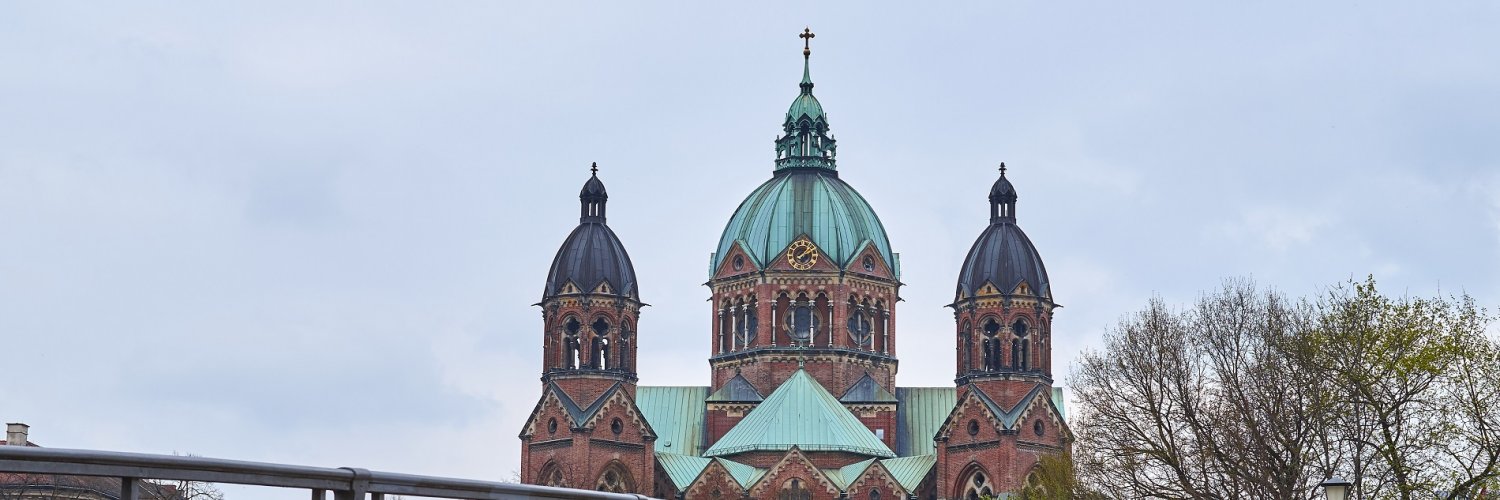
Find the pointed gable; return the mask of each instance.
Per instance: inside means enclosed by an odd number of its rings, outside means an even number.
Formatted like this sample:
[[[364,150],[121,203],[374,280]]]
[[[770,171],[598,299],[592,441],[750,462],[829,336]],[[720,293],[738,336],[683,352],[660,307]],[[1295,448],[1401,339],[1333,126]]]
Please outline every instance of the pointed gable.
[[[535,421],[549,402],[556,404],[564,409],[570,428],[581,428],[603,405],[611,394],[620,387],[620,383],[616,382],[603,392],[593,403],[586,407],[581,406],[554,382],[548,382],[543,388],[543,395],[534,408],[528,420],[533,422],[524,428],[521,437],[526,437],[534,433]]]
[[[706,402],[762,402],[764,398],[742,375],[738,373],[717,391],[707,398]]]
[[[781,491],[791,481],[799,480],[806,484],[802,487],[804,492],[814,492],[820,488],[830,496],[816,495],[820,498],[828,498],[841,494],[841,489],[827,474],[823,469],[819,469],[798,447],[794,446],[774,465],[766,470],[765,474],[755,482],[749,492],[751,498],[770,498],[780,496],[773,492]]]
[[[1004,409],[978,387],[972,385],[970,393],[978,397],[995,417],[999,419],[1005,430],[1015,430],[1018,421],[1034,399],[1042,395],[1045,390],[1044,386],[1037,384],[1010,409]],[[1050,392],[1046,395],[1050,398]]]
[[[786,451],[794,446],[807,451],[841,451],[879,457],[895,457],[894,453],[837,400],[804,370],[799,369],[741,421],[705,452],[703,456],[719,456],[752,451]]]
[[[863,377],[849,388],[839,400],[844,403],[894,403],[898,401],[896,397],[881,386],[866,372]]]
[[[1003,407],[976,385],[967,386],[966,394],[958,400],[940,428],[940,433],[945,435],[951,432],[958,423],[955,418],[962,413],[968,401],[975,400],[999,431],[1017,431],[1021,419],[1034,404],[1043,404],[1059,423],[1064,426],[1064,433],[1068,432],[1052,400],[1052,391],[1040,384],[1036,385],[1009,409]]]

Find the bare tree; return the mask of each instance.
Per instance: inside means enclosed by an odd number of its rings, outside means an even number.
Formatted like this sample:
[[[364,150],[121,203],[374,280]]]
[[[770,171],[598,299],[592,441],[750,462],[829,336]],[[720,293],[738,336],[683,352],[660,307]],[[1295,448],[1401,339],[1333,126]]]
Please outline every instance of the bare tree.
[[[1249,281],[1227,281],[1219,292],[1203,296],[1190,310],[1175,312],[1157,298],[1106,335],[1104,352],[1087,352],[1070,382],[1082,405],[1075,422],[1082,473],[1102,490],[1129,497],[1194,498],[1307,498],[1317,481],[1316,458],[1322,454],[1324,427],[1313,415],[1322,411],[1325,387],[1282,351],[1288,340],[1310,328],[1313,308],[1271,292],[1258,291]]]
[[[1081,479],[1100,490],[1121,497],[1192,498],[1317,498],[1320,481],[1334,474],[1354,479],[1356,498],[1474,498],[1500,476],[1500,343],[1483,334],[1490,317],[1469,299],[1392,299],[1379,295],[1372,280],[1338,287],[1315,303],[1260,290],[1246,280],[1230,280],[1185,311],[1172,311],[1158,298],[1105,334],[1104,351],[1086,353],[1069,380],[1081,403],[1072,426],[1078,436],[1075,453]]]

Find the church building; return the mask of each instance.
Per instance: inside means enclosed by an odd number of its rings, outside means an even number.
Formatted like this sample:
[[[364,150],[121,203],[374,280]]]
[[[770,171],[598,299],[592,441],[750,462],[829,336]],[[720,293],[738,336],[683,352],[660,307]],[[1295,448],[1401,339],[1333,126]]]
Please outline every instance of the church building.
[[[1017,223],[1017,192],[1003,168],[988,194],[988,224],[975,192],[974,229],[980,234],[956,272],[954,299],[954,384],[943,387],[897,386],[901,263],[875,211],[854,188],[840,179],[836,164],[836,143],[808,70],[811,31],[804,31],[804,70],[799,92],[785,116],[770,178],[752,190],[729,219],[707,269],[711,300],[703,334],[711,338],[709,386],[637,386],[636,358],[643,295],[627,251],[606,221],[607,192],[595,168],[580,192],[580,222],[555,254],[542,295],[542,395],[521,431],[521,478],[524,483],[635,493],[662,498],[713,499],[976,499],[1018,492],[1034,474],[1041,455],[1066,453],[1072,440],[1066,423],[1061,389],[1053,387],[1051,318],[1057,307],[1041,256]]]

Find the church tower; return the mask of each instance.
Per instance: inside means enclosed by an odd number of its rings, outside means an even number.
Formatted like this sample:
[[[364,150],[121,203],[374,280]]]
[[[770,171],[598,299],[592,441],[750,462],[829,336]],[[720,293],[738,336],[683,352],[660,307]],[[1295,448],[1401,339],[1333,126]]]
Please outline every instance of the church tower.
[[[938,491],[940,498],[974,498],[1021,490],[1041,454],[1065,452],[1071,439],[1054,394],[1051,366],[1051,318],[1057,307],[1040,254],[1017,224],[1017,191],[1005,175],[1006,167],[1002,162],[1000,177],[989,191],[990,222],[972,246],[960,270],[953,304],[957,334],[956,367],[957,404],[937,434],[937,484],[951,486],[947,491]]]
[[[543,393],[522,431],[522,483],[632,493],[650,493],[654,480],[652,441],[657,437],[636,406],[636,327],[642,305],[632,263],[619,239],[606,223],[607,192],[594,164],[591,176],[580,191],[580,222],[559,248],[550,268],[542,298],[542,373]]]
[[[813,93],[808,42],[814,35],[806,30],[800,35],[804,41],[804,70],[797,95],[787,111],[775,146],[776,156],[771,178],[752,191],[728,221],[710,265],[711,310],[708,332],[712,340],[708,443],[714,444],[750,410],[799,371],[804,371],[828,392],[861,415],[860,420],[891,447],[895,445],[893,382],[897,370],[895,308],[899,295],[899,261],[875,212],[859,193],[840,178],[836,163],[836,141],[830,130],[829,117]]]

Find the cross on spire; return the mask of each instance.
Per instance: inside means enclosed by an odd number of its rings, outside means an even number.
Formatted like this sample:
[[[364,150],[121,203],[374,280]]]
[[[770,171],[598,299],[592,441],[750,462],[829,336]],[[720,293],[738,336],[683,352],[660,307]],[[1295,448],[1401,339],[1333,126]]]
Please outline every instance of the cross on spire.
[[[816,35],[810,31],[810,27],[805,27],[804,32],[798,35],[798,36],[804,40],[804,57],[806,58],[810,57],[810,39],[814,38]]]

